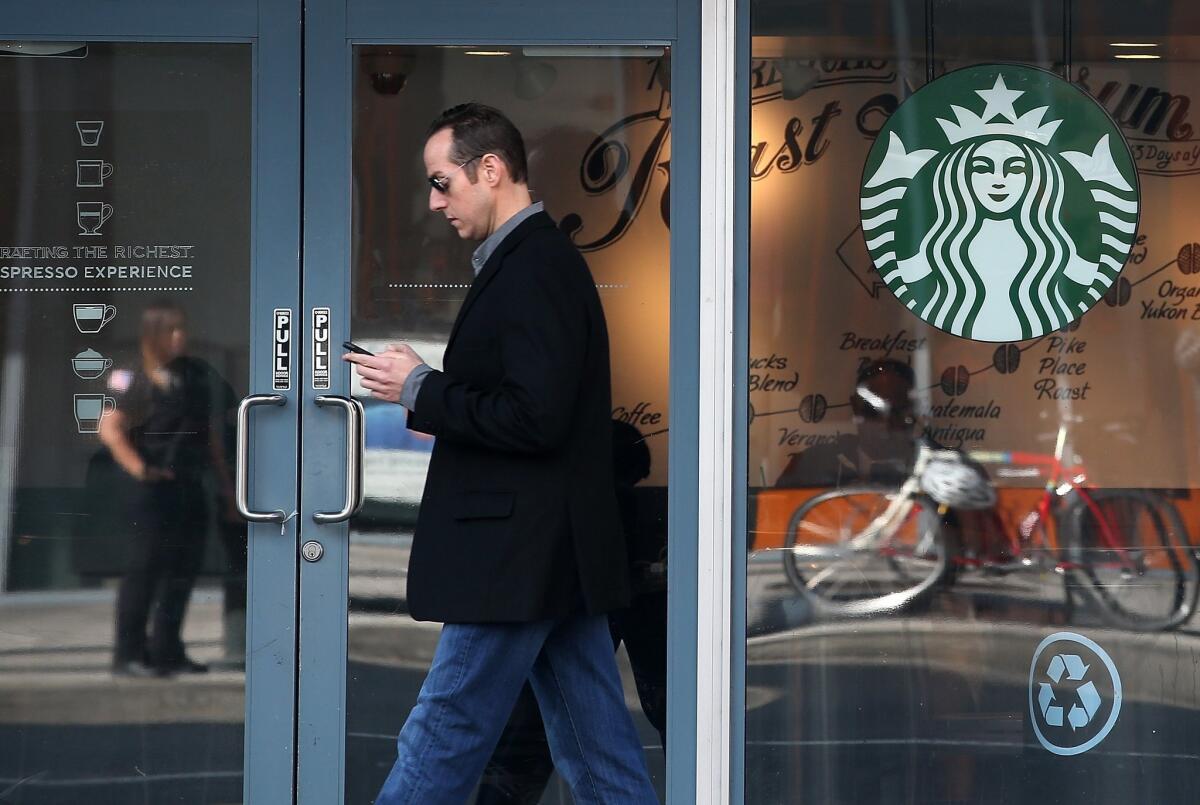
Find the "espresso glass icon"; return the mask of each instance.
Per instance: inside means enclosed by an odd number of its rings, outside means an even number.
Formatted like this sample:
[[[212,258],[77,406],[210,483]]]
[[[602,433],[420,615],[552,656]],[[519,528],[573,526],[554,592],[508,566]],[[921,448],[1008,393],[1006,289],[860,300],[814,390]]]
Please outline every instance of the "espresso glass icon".
[[[96,201],[88,201],[84,202],[77,202],[77,222],[80,229],[80,234],[86,236],[97,236],[101,234],[99,230],[111,216],[113,212],[112,206],[108,203]]]
[[[85,380],[90,380],[98,378],[111,368],[113,361],[92,349],[87,349],[77,354],[71,361],[72,368],[76,376]]]
[[[115,317],[117,310],[113,305],[94,303],[92,304],[73,304],[73,314],[77,329],[81,333],[86,334],[97,333]]]
[[[76,160],[77,179],[76,188],[103,188],[105,182],[113,173],[113,165],[103,160]]]
[[[74,394],[74,415],[79,433],[98,433],[101,420],[115,411],[116,407],[116,400],[103,394]]]
[[[82,146],[92,147],[98,146],[102,130],[104,126],[104,122],[99,120],[88,120],[84,121],[76,121],[76,126]]]

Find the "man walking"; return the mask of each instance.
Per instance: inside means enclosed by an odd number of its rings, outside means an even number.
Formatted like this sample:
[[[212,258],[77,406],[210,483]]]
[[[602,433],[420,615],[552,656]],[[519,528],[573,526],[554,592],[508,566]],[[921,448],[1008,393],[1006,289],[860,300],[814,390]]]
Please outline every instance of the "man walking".
[[[398,758],[375,803],[462,804],[474,787],[525,682],[529,679],[543,715],[554,761],[578,804],[656,803],[636,733],[626,708],[604,613],[627,603],[629,579],[612,474],[609,353],[605,320],[593,280],[582,257],[529,194],[524,143],[515,126],[498,110],[472,103],[448,109],[431,124],[424,150],[432,212],[442,212],[461,238],[482,242],[471,259],[476,275],[450,335],[441,372],[432,370],[405,344],[375,356],[345,354],[373,396],[402,404],[409,410],[409,427],[436,437],[410,560],[407,601],[413,618],[445,623],[431,669],[398,739]]]

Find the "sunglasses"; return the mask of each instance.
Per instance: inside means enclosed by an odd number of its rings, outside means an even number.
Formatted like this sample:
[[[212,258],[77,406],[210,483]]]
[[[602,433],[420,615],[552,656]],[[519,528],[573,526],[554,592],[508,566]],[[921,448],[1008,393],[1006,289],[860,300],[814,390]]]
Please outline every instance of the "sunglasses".
[[[453,170],[443,176],[431,176],[426,178],[432,188],[440,193],[444,194],[448,192],[450,177],[472,162],[481,158],[487,154],[481,154],[467,160],[459,165]]]

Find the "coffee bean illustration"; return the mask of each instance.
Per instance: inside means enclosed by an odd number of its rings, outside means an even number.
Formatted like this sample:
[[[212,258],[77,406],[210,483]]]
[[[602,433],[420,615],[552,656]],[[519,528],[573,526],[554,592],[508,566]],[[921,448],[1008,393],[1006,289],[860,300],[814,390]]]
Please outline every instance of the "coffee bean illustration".
[[[959,366],[948,368],[942,374],[940,383],[941,389],[947,396],[957,396],[963,394],[967,390],[970,378],[970,374],[965,366],[959,365]]]
[[[1177,259],[1178,267],[1183,274],[1188,275],[1200,272],[1200,243],[1190,243],[1185,245],[1178,251]]]
[[[1132,293],[1132,285],[1125,277],[1119,277],[1115,283],[1109,288],[1104,297],[1104,301],[1111,307],[1118,307],[1127,305],[1130,302]]]
[[[748,403],[748,425],[753,423],[756,416],[756,412],[753,403]]]
[[[1019,367],[1021,355],[1020,349],[1015,344],[1004,344],[997,348],[994,353],[993,360],[993,366],[1000,374],[1009,374],[1016,371]]]
[[[807,423],[819,423],[825,418],[828,407],[826,396],[819,394],[811,394],[805,396],[801,402],[798,411],[801,420]]]

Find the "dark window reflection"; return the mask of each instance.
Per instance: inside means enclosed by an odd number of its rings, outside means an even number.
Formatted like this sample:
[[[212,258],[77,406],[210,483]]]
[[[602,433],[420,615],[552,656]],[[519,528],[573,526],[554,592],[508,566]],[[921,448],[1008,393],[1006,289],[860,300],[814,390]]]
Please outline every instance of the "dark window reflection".
[[[246,583],[245,528],[230,508],[231,408],[248,391],[252,45],[197,43],[5,43],[0,50],[0,105],[6,113],[0,143],[0,801],[27,803],[239,803],[242,792]]]

